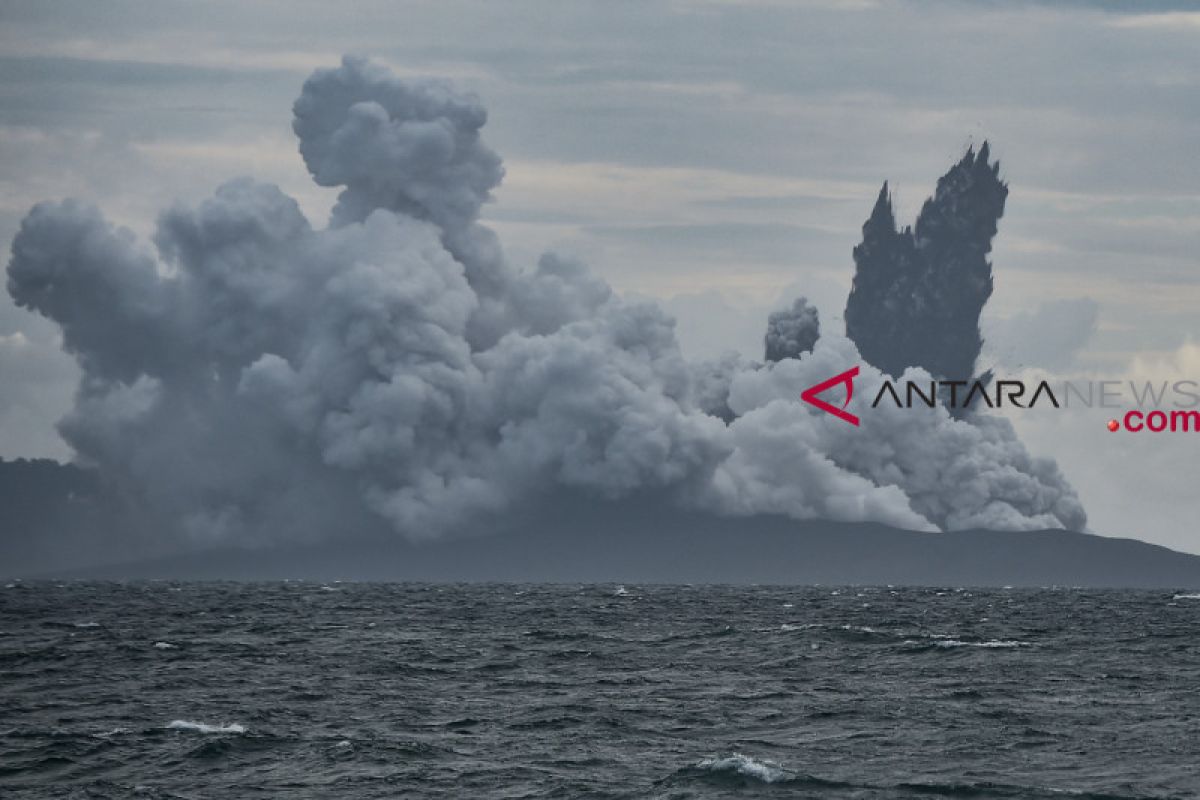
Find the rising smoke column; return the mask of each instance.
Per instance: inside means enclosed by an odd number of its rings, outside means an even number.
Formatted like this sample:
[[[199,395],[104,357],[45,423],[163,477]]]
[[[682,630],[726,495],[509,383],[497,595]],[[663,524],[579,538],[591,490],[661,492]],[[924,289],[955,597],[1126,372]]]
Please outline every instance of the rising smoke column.
[[[161,214],[151,249],[107,221],[98,209],[72,200],[39,204],[28,213],[12,246],[7,288],[17,303],[55,321],[83,373],[74,408],[59,429],[80,458],[174,533],[208,542],[311,539],[380,526],[415,539],[492,527],[491,518],[567,490],[613,499],[649,496],[722,514],[784,513],[799,518],[870,520],[916,529],[986,526],[1012,528],[1082,525],[1082,508],[1051,462],[1032,460],[1008,428],[966,424],[937,409],[869,422],[869,439],[796,401],[801,390],[860,360],[852,341],[830,334],[768,366],[735,357],[703,366],[683,359],[671,319],[652,303],[626,301],[580,263],[548,253],[528,270],[511,266],[479,214],[504,174],[500,159],[481,138],[487,114],[477,99],[436,81],[401,81],[371,62],[347,58],[338,68],[319,70],[306,82],[294,109],[301,154],[318,184],[343,188],[327,226],[315,227],[279,188],[238,177],[196,207],[175,206]],[[867,366],[863,385],[882,378]]]
[[[977,155],[972,148],[938,181],[935,194],[924,203],[915,226],[898,232],[886,181],[863,231],[863,240],[853,251],[856,270],[845,313],[846,331],[866,360],[892,376],[899,377],[908,366],[920,366],[939,378],[962,380],[971,379],[982,344],[979,328],[979,314],[992,293],[992,267],[988,257],[1009,189],[999,177],[999,162],[989,164],[989,147],[985,141]]]
[[[764,340],[765,360],[770,363],[780,361],[786,358],[798,358],[805,353],[811,352],[820,334],[819,317],[816,307],[808,304],[807,299],[802,297],[795,300],[789,309],[773,312],[768,317],[767,330]]]

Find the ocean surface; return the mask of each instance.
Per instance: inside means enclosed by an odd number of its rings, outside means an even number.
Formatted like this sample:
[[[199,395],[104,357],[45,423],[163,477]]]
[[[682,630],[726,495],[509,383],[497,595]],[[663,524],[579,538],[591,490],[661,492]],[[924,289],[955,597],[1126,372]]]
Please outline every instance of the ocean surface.
[[[857,588],[317,584],[150,583],[15,583],[0,589],[0,797],[7,798],[841,798],[1155,798],[1200,796],[1200,597],[1189,593]]]

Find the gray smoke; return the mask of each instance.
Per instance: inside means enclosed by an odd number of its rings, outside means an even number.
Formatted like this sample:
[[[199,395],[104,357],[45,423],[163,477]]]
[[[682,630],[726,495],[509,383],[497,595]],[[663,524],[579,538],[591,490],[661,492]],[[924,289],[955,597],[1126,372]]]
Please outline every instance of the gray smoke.
[[[1005,418],[980,414],[965,420],[953,417],[946,409],[902,408],[886,402],[859,414],[862,426],[853,427],[827,414],[808,415],[794,399],[807,388],[862,361],[852,341],[826,333],[811,353],[801,360],[787,359],[769,368],[739,373],[731,387],[729,404],[737,418],[731,426],[737,448],[719,467],[715,486],[738,485],[740,492],[720,499],[739,508],[750,499],[755,510],[770,510],[801,516],[805,493],[795,492],[784,482],[759,481],[756,485],[740,485],[743,474],[762,475],[773,471],[807,475],[805,480],[822,482],[827,506],[850,505],[866,518],[875,518],[869,504],[881,500],[879,493],[862,491],[863,486],[899,489],[913,510],[944,531],[972,528],[1019,529],[1062,527],[1080,531],[1086,524],[1086,515],[1078,499],[1052,459],[1031,457]],[[855,397],[874,398],[886,376],[870,365],[863,365],[855,382]],[[931,375],[922,369],[909,369],[901,378],[928,384]],[[831,462],[840,469],[834,472],[807,469],[812,459]],[[827,399],[838,405],[836,396]]]
[[[727,424],[732,423],[737,416],[729,405],[729,397],[733,382],[738,375],[744,372],[759,369],[762,365],[747,359],[739,353],[731,351],[717,358],[691,364],[691,382],[692,394],[698,407],[705,413],[718,418]]]
[[[773,312],[768,316],[767,329],[764,341],[765,351],[765,360],[769,363],[780,361],[786,358],[799,358],[802,354],[811,352],[820,334],[819,320],[817,308],[808,304],[807,299],[802,297],[795,300],[790,309]]]
[[[332,215],[334,224],[361,222],[375,209],[386,208],[438,224],[444,230],[457,231],[472,222],[504,175],[500,158],[481,142],[480,133],[488,114],[476,98],[456,93],[448,84],[432,81],[396,82],[385,68],[363,60],[348,60],[349,69],[320,70],[309,79],[294,106],[293,129],[300,142],[300,152],[316,184],[328,187],[344,186]]]
[[[1051,463],[1031,458],[1001,420],[991,427],[968,425],[937,409],[869,414],[861,431],[796,401],[801,390],[860,361],[850,340],[826,334],[808,351],[764,367],[735,357],[707,365],[688,364],[679,351],[672,320],[653,304],[625,301],[581,264],[548,253],[531,271],[513,268],[478,215],[503,173],[500,160],[479,137],[487,116],[479,102],[437,82],[403,82],[367,61],[349,59],[308,79],[295,106],[295,127],[305,161],[318,184],[344,187],[327,227],[314,227],[280,189],[241,177],[195,208],[175,207],[160,215],[152,250],[106,220],[98,209],[70,200],[35,206],[13,243],[7,286],[16,302],[55,321],[83,373],[74,408],[59,429],[80,460],[172,529],[204,541],[314,538],[385,525],[412,539],[488,527],[487,520],[565,491],[607,498],[654,497],[723,514],[785,513],[793,516],[875,521],[917,529],[971,527],[1030,528],[1083,525],[1079,503]],[[861,377],[867,389],[882,376],[868,366]]]
[[[999,163],[989,164],[989,147],[985,141],[977,156],[972,148],[938,181],[935,195],[925,201],[915,226],[898,232],[886,181],[863,231],[863,240],[853,251],[856,270],[845,313],[847,335],[856,342],[862,357],[888,374],[898,377],[909,366],[921,367],[938,377],[959,380],[971,379],[982,343],[979,327],[980,312],[992,293],[992,266],[988,258],[1009,189],[999,177]]]

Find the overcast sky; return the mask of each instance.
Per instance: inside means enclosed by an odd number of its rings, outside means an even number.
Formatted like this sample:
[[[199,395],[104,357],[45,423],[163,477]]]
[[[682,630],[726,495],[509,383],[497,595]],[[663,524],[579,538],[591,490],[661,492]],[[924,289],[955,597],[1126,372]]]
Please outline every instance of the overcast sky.
[[[970,145],[989,140],[1012,189],[994,252],[997,290],[986,312],[991,357],[1009,370],[1044,366],[1055,374],[1118,378],[1131,374],[1200,380],[1200,263],[1200,8],[1192,2],[937,2],[339,3],[4,2],[0,6],[0,237],[7,243],[32,203],[71,195],[94,201],[113,219],[146,236],[160,210],[176,200],[197,201],[233,175],[247,174],[280,184],[315,222],[325,219],[336,193],[313,186],[296,151],[290,127],[292,101],[309,72],[352,52],[382,60],[400,74],[444,76],[481,95],[490,112],[485,138],[505,159],[507,178],[484,215],[516,264],[532,264],[546,248],[581,257],[623,293],[654,296],[676,315],[688,355],[709,356],[731,347],[758,357],[766,313],[804,293],[837,328],[853,268],[850,253],[883,179],[890,180],[902,224],[910,222],[939,175]],[[1200,553],[1193,492],[1196,443],[1186,435],[1112,436],[1099,412],[1014,417],[1032,451],[1055,457],[1079,490],[1096,533],[1139,537]],[[54,327],[13,306],[6,294],[0,300],[0,456],[71,456],[53,426],[69,407],[77,370],[59,350]]]

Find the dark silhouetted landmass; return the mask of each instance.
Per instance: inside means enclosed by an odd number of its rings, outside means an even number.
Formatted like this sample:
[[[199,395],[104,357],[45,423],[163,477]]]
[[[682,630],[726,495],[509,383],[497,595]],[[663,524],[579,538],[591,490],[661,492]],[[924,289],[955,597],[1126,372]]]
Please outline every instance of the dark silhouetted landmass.
[[[148,525],[130,505],[122,501],[115,487],[105,487],[96,470],[46,459],[4,461],[0,458],[0,574],[11,575],[83,566],[128,557],[130,553],[157,554],[165,551],[168,543],[147,537]]]
[[[62,464],[50,459],[20,459],[13,461],[0,460],[0,565],[0,572],[74,562],[69,553],[61,552],[60,546],[73,539],[66,532],[109,529],[111,521],[98,498],[98,483],[94,472],[69,464]],[[103,555],[97,553],[92,560]]]
[[[91,579],[268,580],[285,579],[452,582],[569,582],[825,584],[972,586],[1057,586],[1187,588],[1200,586],[1200,557],[1137,541],[1063,531],[920,533],[865,523],[802,522],[780,517],[731,518],[679,511],[655,504],[604,505],[575,498],[546,505],[536,516],[495,529],[488,535],[417,545],[397,538],[347,539],[328,545],[277,549],[209,551],[100,567],[45,573],[41,576]]]

